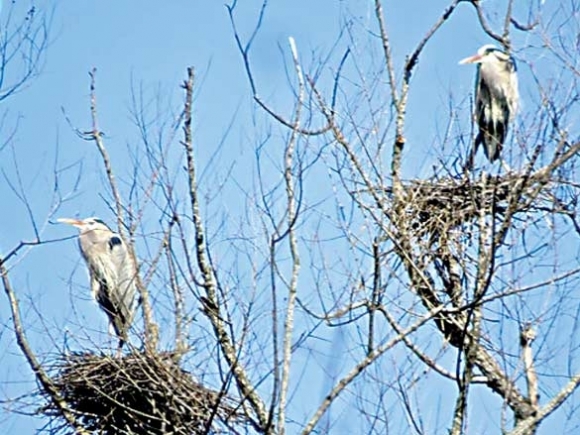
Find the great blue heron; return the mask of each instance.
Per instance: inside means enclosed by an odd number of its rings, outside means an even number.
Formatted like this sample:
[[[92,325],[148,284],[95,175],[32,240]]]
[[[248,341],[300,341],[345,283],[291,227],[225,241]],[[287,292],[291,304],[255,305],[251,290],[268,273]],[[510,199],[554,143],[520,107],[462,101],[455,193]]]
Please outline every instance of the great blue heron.
[[[64,218],[58,219],[59,222],[72,225],[79,229],[79,244],[80,250],[89,270],[91,293],[108,317],[110,330],[112,329],[119,339],[118,353],[127,340],[127,333],[133,319],[135,308],[135,287],[136,269],[135,264],[121,237],[109,228],[101,219],[91,217],[84,219],[74,219]]]
[[[476,55],[460,60],[460,64],[477,63],[476,87],[475,92],[475,115],[479,130],[472,155],[476,152],[479,144],[483,144],[486,156],[492,162],[498,159],[508,132],[508,128],[517,110],[519,101],[518,84],[515,61],[510,55],[492,45],[485,45],[478,50]]]

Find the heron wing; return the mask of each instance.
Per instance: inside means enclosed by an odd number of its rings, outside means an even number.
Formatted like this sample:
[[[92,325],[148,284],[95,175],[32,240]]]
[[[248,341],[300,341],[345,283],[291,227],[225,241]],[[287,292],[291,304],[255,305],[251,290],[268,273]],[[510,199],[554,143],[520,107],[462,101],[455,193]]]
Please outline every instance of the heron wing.
[[[507,133],[508,124],[510,116],[510,109],[505,95],[501,92],[497,92],[496,87],[490,82],[495,78],[487,76],[480,68],[477,73],[476,104],[475,112],[479,130],[476,140],[476,144],[482,143],[487,157],[492,162],[499,158]]]
[[[121,338],[126,337],[126,331],[132,321],[134,310],[134,303],[135,289],[134,282],[136,270],[124,244],[119,236],[111,232],[107,234],[105,238],[85,237],[79,238],[79,243],[82,254],[88,266],[91,280],[91,290],[97,302],[107,315],[117,335]]]
[[[136,288],[135,289],[136,269],[133,260],[121,238],[117,235],[112,235],[108,242],[108,246],[112,263],[116,271],[116,275],[115,292],[111,292],[110,296],[117,308],[117,314],[124,329],[128,327],[132,321],[135,307],[134,305]]]

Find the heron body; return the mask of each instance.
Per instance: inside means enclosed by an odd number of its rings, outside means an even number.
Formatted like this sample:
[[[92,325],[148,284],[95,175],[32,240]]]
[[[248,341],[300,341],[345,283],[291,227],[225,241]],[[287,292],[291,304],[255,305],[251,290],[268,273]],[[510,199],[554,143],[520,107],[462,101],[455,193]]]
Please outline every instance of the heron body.
[[[106,314],[109,320],[110,327],[119,338],[119,350],[127,339],[128,330],[132,322],[135,310],[135,289],[136,266],[121,237],[113,231],[101,220],[97,218],[88,218],[83,220],[73,219],[59,219],[59,222],[70,224],[79,229],[79,244],[80,250],[89,270],[91,292],[96,301]]]
[[[479,49],[477,54],[462,60],[459,64],[476,63],[477,67],[475,95],[475,117],[479,130],[475,142],[475,150],[482,143],[487,158],[492,162],[498,159],[507,136],[510,123],[513,119],[518,109],[519,98],[517,72],[515,61],[510,55],[492,45],[485,45]]]

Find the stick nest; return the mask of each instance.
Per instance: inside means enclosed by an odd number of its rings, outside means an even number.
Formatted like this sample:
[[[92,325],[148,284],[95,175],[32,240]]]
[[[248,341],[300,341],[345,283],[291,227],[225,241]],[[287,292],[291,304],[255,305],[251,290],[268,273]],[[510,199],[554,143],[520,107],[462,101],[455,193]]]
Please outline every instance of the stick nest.
[[[411,216],[412,225],[417,235],[430,234],[436,236],[442,235],[455,228],[472,221],[483,213],[487,215],[492,215],[504,213],[510,201],[510,196],[516,189],[520,189],[520,196],[515,206],[519,208],[527,205],[526,197],[533,185],[533,181],[530,177],[516,174],[510,174],[500,177],[481,178],[477,180],[448,178],[428,180],[415,180],[404,186],[405,202],[405,210],[407,215]]]
[[[169,354],[144,354],[136,353],[120,358],[84,353],[70,355],[59,361],[57,374],[53,380],[55,386],[67,405],[77,416],[77,420],[90,432],[109,435],[118,434],[180,434],[235,433],[230,424],[240,424],[244,419],[232,400],[221,393],[207,388],[195,381],[189,373],[181,369],[175,359]],[[43,410],[44,414],[53,417],[61,415],[53,401],[49,399],[49,404]]]

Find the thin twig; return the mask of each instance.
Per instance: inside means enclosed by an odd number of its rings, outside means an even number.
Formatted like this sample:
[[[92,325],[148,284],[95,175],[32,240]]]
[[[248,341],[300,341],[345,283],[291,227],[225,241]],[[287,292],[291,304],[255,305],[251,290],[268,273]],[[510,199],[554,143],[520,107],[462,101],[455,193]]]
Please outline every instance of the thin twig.
[[[237,1],[233,1],[232,5],[226,5],[229,17],[237,47],[242,57],[244,63],[244,67],[252,92],[254,100],[263,110],[271,116],[279,123],[295,131],[294,123],[285,119],[285,118],[277,113],[266,104],[259,95],[252,72],[249,56],[252,45],[255,38],[260,30],[268,2],[268,0],[264,0],[261,7],[257,22],[250,37],[245,45],[243,44],[237,29],[234,13]],[[313,130],[298,128],[298,133],[309,136],[316,136],[324,134],[330,130],[330,126],[326,125],[318,129]]]
[[[355,366],[351,370],[348,374],[341,378],[326,396],[322,403],[308,422],[301,433],[303,435],[307,435],[311,434],[320,420],[334,401],[346,388],[349,384],[382,355],[397,344],[424,324],[436,316],[442,311],[442,306],[429,312],[421,318],[413,325],[402,332],[388,342],[380,346],[376,347],[374,351]]]

